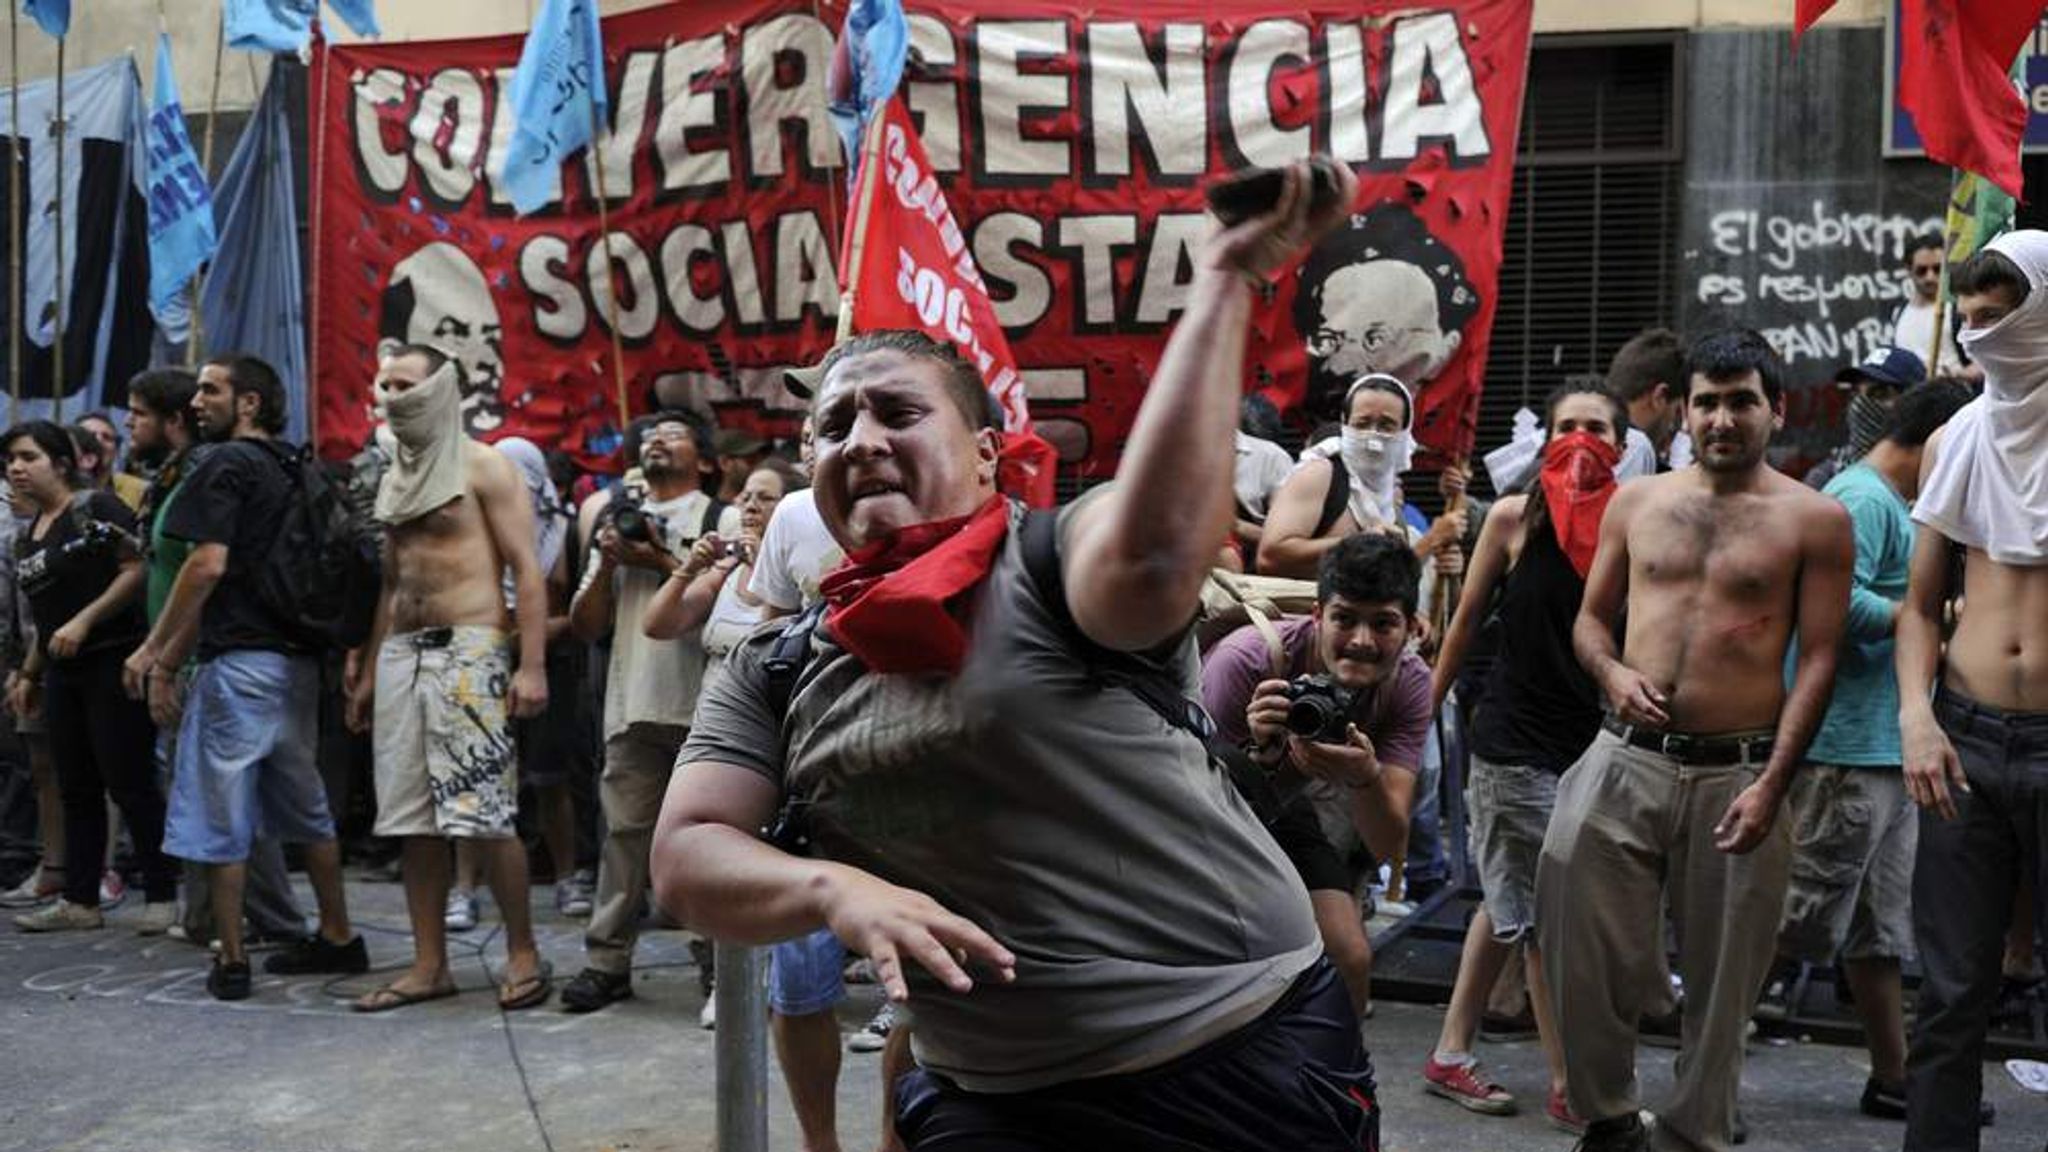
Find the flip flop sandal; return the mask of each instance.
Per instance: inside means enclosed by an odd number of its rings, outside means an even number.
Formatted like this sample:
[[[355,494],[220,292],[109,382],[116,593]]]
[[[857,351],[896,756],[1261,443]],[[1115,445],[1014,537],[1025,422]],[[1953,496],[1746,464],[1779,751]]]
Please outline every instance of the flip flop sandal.
[[[353,1011],[366,1014],[386,1012],[399,1008],[456,996],[459,990],[453,983],[419,992],[407,992],[391,984],[381,987],[352,1002]]]
[[[553,966],[551,962],[543,959],[534,975],[518,982],[500,987],[498,1003],[503,1011],[515,1011],[535,1007],[545,1003],[552,993]],[[508,996],[508,991],[524,989]]]

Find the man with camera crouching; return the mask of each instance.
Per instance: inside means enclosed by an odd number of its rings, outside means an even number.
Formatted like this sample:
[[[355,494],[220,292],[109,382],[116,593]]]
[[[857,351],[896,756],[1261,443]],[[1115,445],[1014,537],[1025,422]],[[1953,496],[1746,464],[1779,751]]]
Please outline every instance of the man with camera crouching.
[[[563,1007],[570,1012],[590,1012],[631,995],[630,972],[642,902],[647,890],[650,837],[675,759],[689,728],[707,663],[698,631],[670,640],[651,640],[642,629],[643,618],[665,580],[678,578],[693,542],[710,532],[737,539],[738,511],[717,502],[703,487],[713,457],[709,427],[692,413],[662,412],[635,421],[628,429],[624,457],[638,468],[623,484],[590,500],[581,515],[593,550],[571,608],[571,627],[580,639],[595,643],[610,635],[602,724],[606,752],[598,791],[606,829],[591,920],[586,930],[586,966],[562,990]]]
[[[1416,777],[1431,717],[1430,670],[1407,643],[1416,628],[1420,560],[1402,539],[1387,533],[1353,534],[1323,555],[1318,567],[1317,605],[1312,615],[1277,621],[1270,635],[1250,624],[1222,639],[1203,662],[1203,697],[1221,742],[1246,748],[1257,774],[1239,779],[1308,888],[1321,938],[1361,1015],[1369,1008],[1371,956],[1344,851],[1338,847],[1360,840],[1376,858],[1386,859],[1405,842]]]

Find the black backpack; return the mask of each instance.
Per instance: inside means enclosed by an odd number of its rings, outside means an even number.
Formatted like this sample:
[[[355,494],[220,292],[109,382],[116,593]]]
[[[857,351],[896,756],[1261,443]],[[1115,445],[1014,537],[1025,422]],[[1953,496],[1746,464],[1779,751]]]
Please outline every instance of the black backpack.
[[[288,493],[273,541],[256,575],[256,592],[261,602],[286,623],[294,638],[312,648],[345,650],[359,646],[369,638],[382,588],[381,530],[350,501],[346,485],[331,476],[309,450],[267,440],[258,442],[279,466],[288,480]]]

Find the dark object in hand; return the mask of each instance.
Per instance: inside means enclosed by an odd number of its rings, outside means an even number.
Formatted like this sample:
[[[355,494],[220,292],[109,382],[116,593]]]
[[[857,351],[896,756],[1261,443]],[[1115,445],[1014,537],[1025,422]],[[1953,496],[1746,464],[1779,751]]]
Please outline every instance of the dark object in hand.
[[[1315,743],[1342,744],[1347,742],[1354,693],[1326,675],[1304,675],[1294,679],[1287,685],[1287,696],[1290,702],[1285,726],[1291,734]]]
[[[1255,168],[1240,171],[1209,185],[1206,190],[1207,205],[1226,228],[1271,211],[1276,207],[1284,185],[1284,168]],[[1341,184],[1335,161],[1325,156],[1317,156],[1310,159],[1310,212],[1315,215],[1326,211],[1335,201]]]
[[[637,495],[622,492],[608,510],[611,524],[621,541],[655,545],[663,523],[660,518],[647,512],[641,499]]]

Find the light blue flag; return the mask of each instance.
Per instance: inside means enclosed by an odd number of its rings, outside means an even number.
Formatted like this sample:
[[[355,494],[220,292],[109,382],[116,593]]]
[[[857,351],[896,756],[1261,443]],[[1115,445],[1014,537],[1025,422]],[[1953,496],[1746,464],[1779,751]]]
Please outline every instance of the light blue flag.
[[[22,10],[29,16],[51,37],[60,38],[67,36],[70,22],[70,0],[24,0]]]
[[[312,20],[316,14],[318,0],[225,0],[226,33],[229,46],[237,50],[270,53],[299,53],[309,42]]]
[[[148,117],[144,163],[150,261],[150,301],[153,310],[163,311],[183,290],[216,249],[216,234],[209,183],[191,143],[177,90],[168,34],[159,34],[154,90]]]
[[[842,32],[847,45],[848,82],[843,90],[830,92],[829,110],[840,134],[848,160],[849,186],[858,173],[860,139],[875,110],[895,94],[907,59],[908,31],[901,0],[852,0]]]
[[[560,169],[568,157],[591,142],[594,124],[608,118],[607,87],[596,0],[545,0],[527,37],[506,95],[515,120],[498,179],[521,216],[539,210],[553,198],[559,186]]]
[[[287,439],[303,442],[308,430],[308,363],[303,278],[291,149],[289,86],[282,68],[273,74],[221,174],[214,206],[221,241],[200,300],[209,349],[247,351],[274,366],[285,385],[287,398]]]
[[[373,0],[327,0],[328,7],[357,35],[365,37],[381,37],[382,33],[374,12]]]

